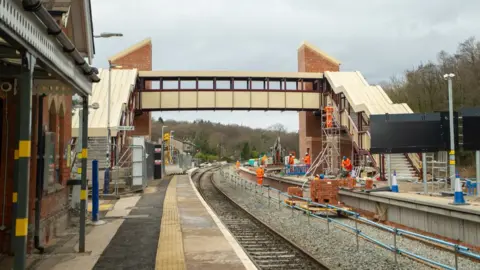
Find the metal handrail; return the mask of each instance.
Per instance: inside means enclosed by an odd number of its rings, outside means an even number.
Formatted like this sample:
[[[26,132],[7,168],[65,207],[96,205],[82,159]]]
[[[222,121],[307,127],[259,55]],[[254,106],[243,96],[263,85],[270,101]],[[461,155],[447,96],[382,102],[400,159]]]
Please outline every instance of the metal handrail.
[[[359,213],[328,204],[324,204],[313,202],[310,199],[289,194],[268,186],[268,194],[272,191],[278,194],[277,198],[268,195],[268,199],[274,199],[279,203],[291,208],[300,210],[304,212],[308,215],[326,221],[328,225],[331,222],[343,227],[347,228],[355,232],[356,237],[361,236],[377,245],[393,252],[395,256],[395,260],[397,263],[396,256],[398,254],[404,254],[430,264],[447,269],[458,269],[458,260],[457,258],[459,254],[475,259],[480,260],[480,254],[474,253],[467,247],[432,237],[389,226],[372,221],[360,216]],[[323,217],[313,214],[309,210],[285,203],[280,200],[280,195],[291,199],[295,198],[307,202],[312,205],[323,207],[321,208],[333,209],[355,217],[355,222],[359,220],[373,226],[387,231],[393,234],[394,238],[394,245],[390,246],[365,234],[356,228],[353,227],[338,220],[328,217]],[[421,256],[397,247],[396,242],[396,236],[400,236],[403,235],[409,235],[452,248],[455,256],[455,268],[444,264]],[[226,172],[223,169],[219,171],[223,177],[234,183],[237,187],[237,181],[240,180],[240,186],[245,188],[249,184],[253,186],[257,195],[257,186],[264,187],[252,181],[250,181],[242,178],[237,175]],[[265,197],[263,191],[261,196]]]

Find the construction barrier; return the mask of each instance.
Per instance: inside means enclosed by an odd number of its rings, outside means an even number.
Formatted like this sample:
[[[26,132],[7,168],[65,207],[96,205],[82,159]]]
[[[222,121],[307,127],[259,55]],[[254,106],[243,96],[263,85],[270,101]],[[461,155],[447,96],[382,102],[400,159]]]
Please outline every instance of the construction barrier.
[[[375,244],[392,252],[394,256],[395,262],[398,265],[397,255],[405,255],[409,257],[414,258],[427,264],[445,269],[453,270],[458,269],[458,255],[463,255],[480,261],[480,254],[474,253],[467,247],[439,239],[381,224],[370,220],[353,211],[327,203],[317,203],[298,195],[298,190],[294,189],[289,189],[287,193],[281,191],[271,187],[259,185],[254,182],[239,177],[238,174],[221,169],[220,173],[229,183],[234,188],[240,187],[244,189],[248,192],[254,192],[254,197],[268,198],[268,206],[270,207],[272,199],[277,204],[279,209],[283,205],[292,209],[292,218],[294,209],[302,211],[308,216],[321,220],[327,224],[327,233],[329,233],[330,227],[330,223],[347,229],[353,231],[356,238],[357,252],[359,248],[359,236]],[[407,235],[412,236],[451,248],[451,250],[454,254],[455,258],[455,266],[453,267],[444,264],[424,257],[400,248],[397,245],[397,236]],[[309,210],[298,206],[294,201],[303,201],[310,205],[321,208],[334,210],[350,217],[355,221],[355,227],[338,220],[328,216],[328,211],[326,211],[327,215],[320,215]],[[393,245],[386,244],[364,233],[358,229],[358,221],[359,221],[392,233],[393,239]],[[311,181],[314,182],[328,182],[326,181]]]
[[[306,174],[310,166],[311,165],[301,164],[294,164],[292,165],[286,165],[285,168],[285,174],[290,176],[291,175],[302,176]]]

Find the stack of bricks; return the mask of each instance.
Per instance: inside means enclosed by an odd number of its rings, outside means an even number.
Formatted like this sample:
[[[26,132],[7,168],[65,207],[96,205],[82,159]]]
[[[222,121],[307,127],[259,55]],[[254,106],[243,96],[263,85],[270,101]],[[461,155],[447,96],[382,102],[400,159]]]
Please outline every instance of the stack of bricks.
[[[299,197],[303,197],[303,192],[301,188],[299,187],[288,187],[287,191],[288,195],[291,195]],[[296,199],[294,198],[293,198],[294,200]]]
[[[356,178],[349,178],[345,181],[347,181],[347,187],[350,189],[354,189],[356,186]]]
[[[365,188],[366,190],[370,190],[373,189],[373,179],[370,179],[370,178],[366,180]]]
[[[325,204],[327,203],[335,205],[338,204],[338,193],[339,187],[347,185],[347,180],[322,180],[318,181],[311,181],[310,186],[310,191],[311,201],[320,203]]]

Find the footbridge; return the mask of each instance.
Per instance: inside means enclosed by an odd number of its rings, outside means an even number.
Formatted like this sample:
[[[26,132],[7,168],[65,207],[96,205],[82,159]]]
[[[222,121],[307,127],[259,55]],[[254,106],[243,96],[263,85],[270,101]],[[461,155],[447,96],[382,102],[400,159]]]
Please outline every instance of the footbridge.
[[[308,72],[248,72],[226,71],[140,71],[134,95],[135,100],[134,106],[137,111],[154,111],[245,110],[302,111],[315,111],[321,109],[329,103],[337,108],[339,121],[341,125],[352,141],[352,146],[358,155],[369,155],[370,144],[369,119],[371,114],[382,114],[413,113],[408,104],[394,104],[383,89],[376,85],[370,85],[359,71],[347,72],[326,72],[322,73]],[[407,154],[396,157],[399,163],[397,167],[403,167],[406,179],[416,174],[409,170],[417,170],[420,163],[417,154]],[[383,162],[383,156],[373,155],[372,159],[378,168]]]
[[[103,81],[93,87],[91,102],[98,102],[100,106],[98,110],[89,112],[89,137],[106,137],[108,123],[111,127],[112,143],[122,142],[132,132],[120,130],[120,126],[135,126],[135,130],[139,129],[139,134],[149,134],[147,126],[150,119],[150,112],[157,111],[243,110],[250,111],[300,111],[300,147],[302,152],[309,148],[313,153],[321,150],[321,120],[312,114],[330,103],[336,108],[338,121],[349,142],[342,143],[341,148],[349,155],[363,158],[370,155],[375,167],[385,167],[384,156],[369,154],[370,145],[369,120],[371,114],[384,114],[413,113],[407,104],[395,104],[380,86],[369,84],[359,71],[338,71],[341,63],[305,41],[299,49],[299,72],[208,71],[152,71],[148,63],[142,60],[143,51],[151,48],[151,39],[147,39],[122,52],[111,60],[123,67],[119,70],[113,70],[111,75],[108,70],[100,70],[99,75]],[[417,154],[391,154],[393,167],[397,170],[397,177],[410,178],[419,172],[421,162]],[[111,86],[110,124],[107,120],[108,111],[107,90]],[[79,122],[74,119],[72,126],[72,135],[76,136]]]
[[[287,111],[307,111],[318,110],[323,102],[321,93],[325,91],[326,83],[323,73],[291,72],[245,72],[223,71],[139,71],[139,86],[137,84],[135,109],[144,111],[197,110],[264,110]]]

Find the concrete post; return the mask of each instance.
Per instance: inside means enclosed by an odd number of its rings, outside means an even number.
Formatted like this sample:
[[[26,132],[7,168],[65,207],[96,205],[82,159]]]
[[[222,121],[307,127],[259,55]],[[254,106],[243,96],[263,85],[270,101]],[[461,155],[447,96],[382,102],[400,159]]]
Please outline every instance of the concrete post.
[[[20,122],[19,135],[18,162],[18,190],[17,211],[15,231],[15,251],[14,266],[14,270],[26,270],[27,237],[28,233],[29,192],[30,170],[31,148],[31,133],[32,111],[32,97],[33,75],[36,58],[27,51],[22,54],[22,71],[20,77],[19,105],[18,122]]]
[[[426,194],[428,193],[427,180],[427,162],[426,153],[422,153],[422,166],[423,180],[424,190],[424,194]]]
[[[388,184],[391,189],[392,186],[392,182],[391,165],[391,158],[390,154],[387,154],[387,163],[388,167],[387,171],[388,179]]]

